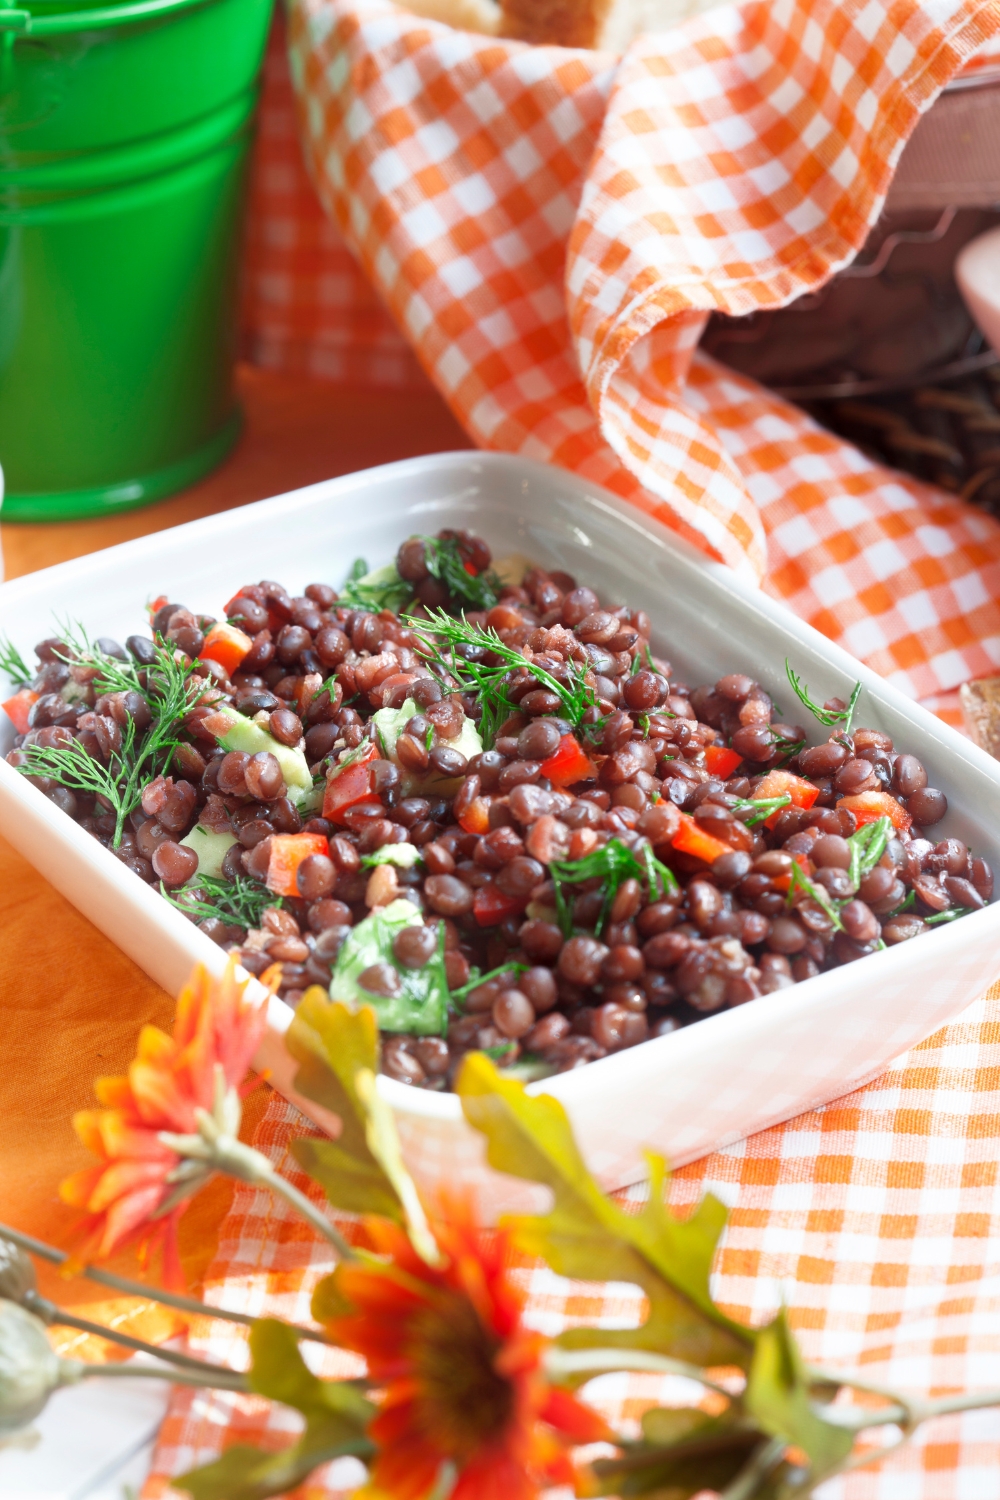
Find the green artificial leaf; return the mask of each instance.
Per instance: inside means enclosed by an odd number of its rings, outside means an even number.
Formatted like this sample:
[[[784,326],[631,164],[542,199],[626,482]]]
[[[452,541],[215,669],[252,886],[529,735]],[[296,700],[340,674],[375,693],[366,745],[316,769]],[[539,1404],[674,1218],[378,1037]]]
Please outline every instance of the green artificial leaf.
[[[379,1058],[378,1024],[373,1010],[367,1006],[355,1012],[345,1005],[328,1002],[318,987],[305,992],[284,1040],[288,1051],[300,1065],[294,1081],[299,1092],[333,1112],[341,1120],[341,1135],[336,1139],[301,1138],[292,1142],[292,1152],[305,1171],[323,1187],[331,1204],[348,1212],[379,1214],[402,1224],[405,1220],[403,1206],[390,1177],[368,1144],[368,1109],[357,1090],[357,1077],[361,1071],[376,1072]]]
[[[442,1035],[446,1027],[449,996],[444,960],[442,928],[438,950],[423,968],[414,970],[399,964],[393,952],[393,941],[405,927],[422,924],[422,915],[412,903],[404,899],[398,899],[372,913],[352,928],[339,952],[330,983],[330,994],[333,999],[357,1005],[369,1006],[375,1011],[381,1031],[404,1032],[416,1035]],[[373,995],[359,984],[360,976],[371,966],[380,962],[388,963],[399,975],[399,993],[389,997]]]
[[[297,1089],[338,1116],[342,1127],[338,1140],[306,1137],[292,1141],[292,1151],[302,1168],[322,1186],[331,1204],[346,1211],[377,1214],[405,1225],[415,1249],[429,1265],[441,1259],[413,1182],[404,1166],[393,1111],[378,1095],[376,1081],[379,1054],[378,1023],[371,1006],[355,1012],[342,1004],[330,1004],[317,986],[304,994],[286,1036],[286,1047],[301,1065],[294,1081]]]
[[[803,1450],[809,1458],[811,1479],[816,1482],[834,1469],[850,1454],[854,1437],[850,1430],[827,1421],[819,1414],[810,1397],[810,1384],[800,1352],[782,1309],[772,1323],[759,1330],[744,1397],[744,1406],[765,1432]]]
[[[304,1364],[294,1332],[277,1319],[255,1321],[250,1334],[252,1363],[248,1378],[251,1388],[257,1393],[298,1410],[305,1418],[305,1428],[296,1442],[274,1454],[243,1445],[230,1447],[219,1460],[174,1479],[174,1487],[186,1490],[196,1500],[261,1500],[293,1490],[319,1465],[341,1456],[353,1455],[365,1460],[375,1451],[366,1430],[377,1409],[351,1382],[319,1380]]]
[[[560,1337],[564,1347],[642,1347],[702,1366],[734,1364],[747,1368],[756,1334],[728,1319],[714,1304],[708,1286],[713,1257],[728,1214],[722,1202],[706,1194],[693,1215],[681,1222],[663,1203],[666,1169],[662,1159],[649,1153],[650,1199],[639,1214],[626,1214],[604,1194],[585,1166],[563,1106],[549,1095],[529,1096],[521,1083],[504,1077],[483,1054],[471,1053],[464,1060],[456,1085],[467,1120],[487,1137],[487,1159],[495,1169],[549,1186],[555,1198],[549,1213],[508,1219],[522,1250],[543,1258],[558,1273],[575,1279],[624,1281],[640,1285],[650,1302],[648,1320],[637,1330],[572,1329]]]
[[[643,1418],[644,1441],[627,1445],[620,1456],[595,1460],[585,1472],[578,1493],[584,1496],[646,1496],[653,1500],[687,1500],[706,1491],[721,1491],[736,1478],[765,1439],[759,1430],[746,1422],[732,1407],[715,1418],[696,1408],[650,1410]]]

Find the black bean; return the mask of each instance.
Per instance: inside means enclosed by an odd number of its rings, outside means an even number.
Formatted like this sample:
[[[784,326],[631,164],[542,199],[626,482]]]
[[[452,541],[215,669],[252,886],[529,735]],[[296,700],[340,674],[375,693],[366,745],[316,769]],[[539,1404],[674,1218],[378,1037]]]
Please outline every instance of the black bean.
[[[262,751],[250,756],[243,770],[247,792],[259,801],[271,801],[279,795],[284,785],[284,779],[280,765],[276,757],[270,752]]]
[[[849,938],[860,944],[869,943],[877,939],[880,933],[880,927],[877,919],[865,901],[854,899],[841,908],[840,917],[843,927]]]
[[[928,782],[927,772],[918,758],[910,754],[900,754],[896,759],[893,769],[892,785],[894,790],[904,797],[908,797],[926,787]]]
[[[429,764],[431,769],[443,776],[451,778],[464,775],[468,766],[467,758],[456,750],[444,745],[435,745],[429,753]]]
[[[491,1013],[494,1024],[504,1037],[518,1039],[526,1035],[534,1025],[536,1019],[534,1010],[527,996],[518,988],[509,988],[500,992],[493,1005]]]
[[[302,860],[296,871],[296,883],[301,896],[310,903],[329,896],[333,890],[337,877],[337,870],[332,860],[321,854],[313,854]]]
[[[379,961],[366,968],[358,977],[358,984],[369,993],[380,997],[391,998],[401,993],[402,981],[396,969],[390,964],[384,961]]]
[[[943,884],[955,905],[975,909],[979,909],[985,905],[985,901],[971,881],[961,877],[946,874],[943,879]]]
[[[424,893],[433,910],[447,917],[459,916],[471,910],[473,902],[473,891],[454,875],[445,874],[427,877],[424,887]]]
[[[410,925],[402,929],[397,935],[393,943],[394,958],[406,968],[416,970],[424,967],[434,955],[437,950],[438,942],[437,932],[434,927],[419,925]]]
[[[195,874],[198,868],[198,857],[193,849],[168,839],[158,844],[152,855],[152,864],[154,872],[167,888],[175,888],[182,885]]]
[[[148,637],[137,635],[128,636],[126,643],[127,649],[134,660],[142,666],[151,666],[156,660],[156,649],[153,640]]]
[[[927,786],[916,790],[907,800],[907,810],[921,827],[928,827],[940,821],[947,814],[948,804],[946,795],[938,789]]]
[[[792,916],[779,916],[772,921],[771,928],[766,940],[769,948],[783,955],[793,954],[801,951],[805,946],[807,935],[802,926]]]
[[[517,753],[520,760],[542,761],[553,755],[558,748],[562,737],[560,726],[550,718],[539,717],[521,731],[517,738]]]

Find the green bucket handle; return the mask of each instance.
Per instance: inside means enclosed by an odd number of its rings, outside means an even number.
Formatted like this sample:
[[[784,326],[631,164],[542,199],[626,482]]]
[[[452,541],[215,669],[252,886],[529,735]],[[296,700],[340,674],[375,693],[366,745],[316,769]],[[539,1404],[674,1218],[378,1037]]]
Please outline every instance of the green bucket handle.
[[[54,15],[37,16],[25,9],[0,7],[0,33],[42,36],[108,28],[152,19],[205,5],[209,0],[134,0],[134,3]]]

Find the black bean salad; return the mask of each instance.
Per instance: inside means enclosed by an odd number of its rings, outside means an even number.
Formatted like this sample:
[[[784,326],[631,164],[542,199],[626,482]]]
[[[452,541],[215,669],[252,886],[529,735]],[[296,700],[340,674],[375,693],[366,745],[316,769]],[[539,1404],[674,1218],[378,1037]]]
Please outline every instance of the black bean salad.
[[[948,808],[920,761],[879,730],[852,726],[859,695],[818,705],[787,663],[789,691],[828,736],[814,745],[748,674],[733,673],[689,688],[650,646],[651,622],[645,611],[606,603],[571,576],[511,559],[495,568],[486,542],[464,530],[407,539],[392,564],[372,572],[359,560],[342,590],[313,582],[297,597],[272,580],[243,584],[217,621],[162,597],[149,606],[150,630],[120,643],[67,628],[38,645],[34,671],[8,643],[0,662],[18,689],[4,706],[19,733],[7,762],[256,975],[280,964],[280,994],[293,1006],[308,986],[321,985],[336,999],[374,1005],[384,1034],[383,1069],[397,1081],[445,1090],[463,1053],[480,1048],[524,1078],[565,1071],[821,974],[982,907],[992,896],[993,872],[959,840],[929,834]]]

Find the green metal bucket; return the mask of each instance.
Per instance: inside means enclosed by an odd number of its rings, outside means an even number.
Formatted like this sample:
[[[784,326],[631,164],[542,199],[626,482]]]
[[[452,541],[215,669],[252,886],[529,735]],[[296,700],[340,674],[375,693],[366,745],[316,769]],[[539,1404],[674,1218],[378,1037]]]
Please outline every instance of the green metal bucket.
[[[240,429],[232,382],[237,330],[239,258],[250,140],[272,0],[142,0],[138,3],[66,12],[0,10],[0,459],[7,484],[3,520],[74,519],[154,501],[194,481],[222,459]]]

